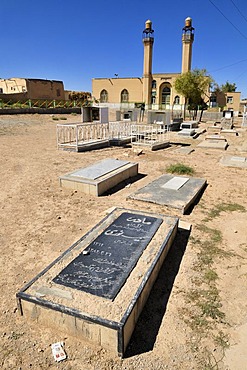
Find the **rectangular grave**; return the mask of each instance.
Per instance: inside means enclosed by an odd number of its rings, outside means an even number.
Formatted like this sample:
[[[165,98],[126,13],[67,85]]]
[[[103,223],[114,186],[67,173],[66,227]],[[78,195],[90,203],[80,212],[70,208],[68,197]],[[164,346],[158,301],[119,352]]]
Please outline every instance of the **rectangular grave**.
[[[123,213],[105,230],[77,257],[56,276],[53,280],[55,283],[77,289],[106,298],[114,299],[129,275],[143,251],[149,243],[163,220],[152,217],[144,217],[136,214],[128,213]]]
[[[224,166],[231,167],[247,168],[247,159],[246,157],[234,156],[225,156],[220,159],[220,164]]]
[[[132,194],[127,198],[143,201],[154,203],[172,208],[178,209],[185,213],[187,210],[199,196],[202,191],[206,185],[206,179],[192,178],[194,177],[189,178],[181,176],[175,176],[168,174],[164,174],[159,178],[148,184],[144,187]]]
[[[71,173],[71,175],[76,177],[94,180],[122,167],[128,164],[129,163],[128,161],[124,161],[113,159],[106,159],[88,167],[84,168],[81,169]]]
[[[228,145],[227,141],[221,140],[205,140],[203,141],[196,146],[199,148],[213,149],[226,150],[228,146]]]
[[[176,235],[178,224],[178,218],[128,209],[116,208],[27,284],[17,293],[17,300],[19,309],[24,318],[38,325],[54,327],[62,335],[71,335],[103,347],[122,357],[126,349],[138,319],[149,295],[160,269]],[[104,284],[100,293],[95,294],[95,290],[85,286],[85,275],[88,283],[92,281],[95,285]],[[104,265],[104,273],[100,267]]]
[[[90,194],[97,196],[101,195],[118,184],[125,180],[138,174],[138,164],[120,160],[109,158],[96,163],[88,167],[77,170],[67,174],[60,177],[60,186],[75,190],[81,191],[85,193]]]

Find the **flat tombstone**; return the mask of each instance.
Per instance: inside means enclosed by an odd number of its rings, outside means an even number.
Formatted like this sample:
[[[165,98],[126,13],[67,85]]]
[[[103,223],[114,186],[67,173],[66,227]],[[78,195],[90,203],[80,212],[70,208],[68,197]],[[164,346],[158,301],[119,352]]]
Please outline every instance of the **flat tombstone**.
[[[106,159],[88,167],[84,168],[81,169],[71,173],[72,176],[93,180],[95,180],[100,177],[120,168],[130,163],[128,161],[124,161],[113,159]]]
[[[49,326],[64,333],[95,344],[122,356],[126,349],[140,314],[151,291],[160,269],[176,235],[178,224],[178,218],[134,210],[116,208],[96,225],[52,263],[22,288],[17,294],[19,308],[22,315],[37,325]]]
[[[96,163],[88,167],[79,169],[73,172],[64,175],[60,177],[60,185],[67,188],[83,192],[92,195],[99,196],[128,178],[136,176],[138,173],[138,163],[132,163],[128,161],[118,160],[109,158]]]
[[[173,208],[180,209],[184,213],[198,196],[206,184],[206,180],[192,177],[191,178],[180,176],[173,176],[169,174],[165,174],[160,177],[134,193],[129,196],[129,198],[137,200],[149,202],[158,204]]]
[[[247,168],[247,159],[246,157],[234,156],[225,156],[220,159],[220,164],[224,165],[222,166],[232,167]]]
[[[223,140],[217,140],[207,139],[209,140],[205,140],[198,144],[197,147],[200,148],[213,149],[226,150],[226,149],[228,145],[227,141]]]
[[[105,230],[76,258],[52,280],[56,283],[93,294],[105,298],[114,299],[129,275],[143,251],[150,241],[162,222],[162,219],[134,214],[128,213],[123,213]]]

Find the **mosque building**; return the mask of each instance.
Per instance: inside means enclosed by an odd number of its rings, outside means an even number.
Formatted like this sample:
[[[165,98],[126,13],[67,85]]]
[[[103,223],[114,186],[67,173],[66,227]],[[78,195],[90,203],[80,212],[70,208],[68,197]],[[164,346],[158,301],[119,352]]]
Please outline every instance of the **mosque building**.
[[[177,77],[182,73],[188,72],[191,68],[192,58],[192,46],[194,39],[194,29],[192,26],[192,18],[185,18],[185,25],[182,30],[182,64],[181,73],[153,73],[152,69],[154,34],[151,21],[147,20],[145,24],[145,28],[143,32],[142,39],[144,48],[143,67],[143,77],[119,78],[94,78],[92,81],[92,94],[95,99],[100,102],[100,105],[118,108],[134,108],[137,103],[145,103],[146,109],[163,109],[161,110],[171,109],[172,104],[174,110],[180,109],[184,103],[184,97],[178,94],[174,87],[174,83]]]

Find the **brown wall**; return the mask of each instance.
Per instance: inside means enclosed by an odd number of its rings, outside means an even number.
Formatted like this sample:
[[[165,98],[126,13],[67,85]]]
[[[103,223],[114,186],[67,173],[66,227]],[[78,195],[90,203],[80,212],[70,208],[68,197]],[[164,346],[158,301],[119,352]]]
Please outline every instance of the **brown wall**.
[[[0,87],[4,94],[9,94],[13,95],[17,94],[21,96],[25,93],[25,99],[37,99],[60,100],[65,100],[64,86],[62,81],[58,81],[38,79],[13,78],[12,78],[8,79],[0,79]]]
[[[38,99],[65,100],[65,98],[63,82],[59,81],[47,80],[43,80],[27,79],[27,85],[28,97],[31,99]]]

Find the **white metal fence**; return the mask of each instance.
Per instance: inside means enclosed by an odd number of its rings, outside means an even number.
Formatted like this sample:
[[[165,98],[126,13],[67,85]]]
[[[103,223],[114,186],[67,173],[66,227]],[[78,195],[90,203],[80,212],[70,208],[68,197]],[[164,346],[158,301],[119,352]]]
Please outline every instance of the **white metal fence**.
[[[100,123],[96,122],[96,123],[72,124],[57,124],[57,144],[58,148],[69,147],[78,149],[78,147],[88,143],[93,142],[105,140],[109,140],[109,127],[108,123]]]
[[[109,138],[112,139],[116,139],[118,140],[132,136],[131,135],[131,125],[134,123],[130,121],[117,121],[115,122],[109,122]]]
[[[131,125],[131,135],[132,143],[136,145],[140,145],[151,146],[155,144],[157,144],[169,141],[169,133],[166,129],[162,129],[160,125],[143,125],[137,124],[135,125]]]
[[[140,145],[151,145],[164,142],[169,140],[169,133],[159,125],[153,125],[138,124],[128,121],[116,121],[118,122],[101,123],[97,122],[91,123],[57,124],[57,144],[58,148],[69,148],[78,150],[78,147],[91,143],[115,139],[119,140],[127,138],[131,138],[131,142]]]

